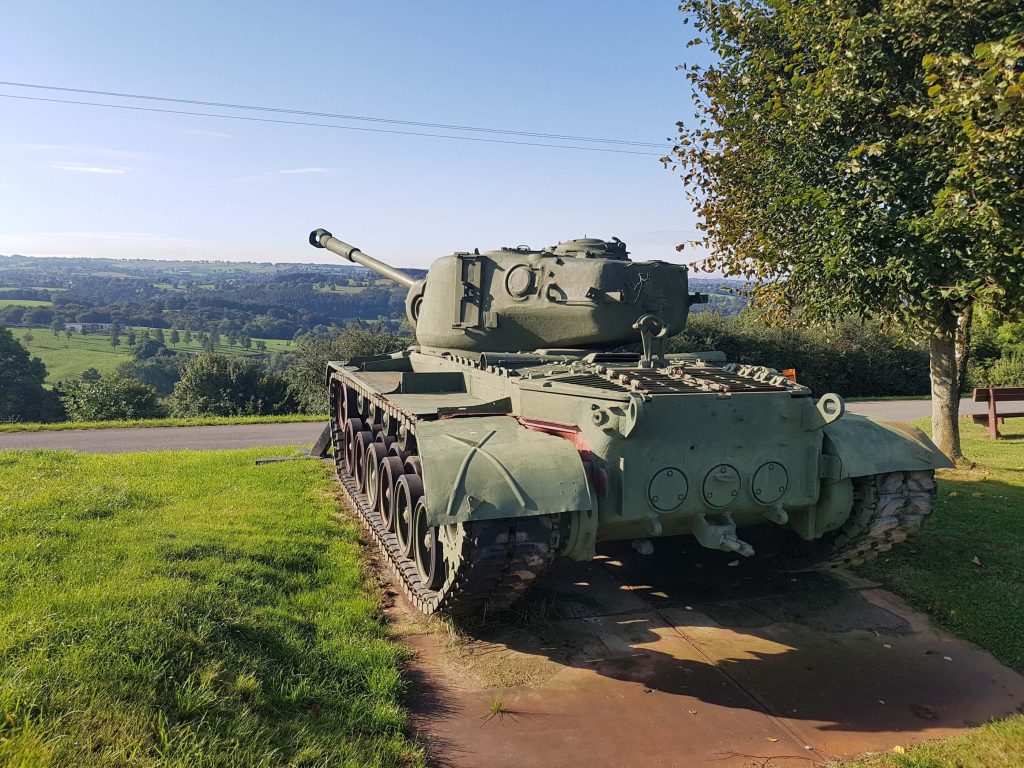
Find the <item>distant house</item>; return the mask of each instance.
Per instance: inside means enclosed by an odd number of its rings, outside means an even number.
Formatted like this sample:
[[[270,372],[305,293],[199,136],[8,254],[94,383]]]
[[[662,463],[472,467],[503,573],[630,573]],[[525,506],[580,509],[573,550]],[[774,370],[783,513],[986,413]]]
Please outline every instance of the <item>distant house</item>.
[[[64,330],[69,332],[82,334],[99,333],[108,333],[113,325],[109,323],[65,323]]]

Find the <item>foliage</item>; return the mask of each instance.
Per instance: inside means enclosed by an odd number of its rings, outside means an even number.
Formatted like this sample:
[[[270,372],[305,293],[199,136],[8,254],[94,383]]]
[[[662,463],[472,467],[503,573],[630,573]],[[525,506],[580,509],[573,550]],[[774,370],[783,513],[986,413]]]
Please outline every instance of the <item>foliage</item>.
[[[134,359],[120,364],[116,369],[116,374],[123,377],[131,378],[153,387],[160,396],[168,396],[172,391],[174,386],[180,378],[185,358],[174,354],[159,354],[145,359]]]
[[[298,402],[302,411],[312,413],[324,413],[328,411],[327,392],[324,381],[327,362],[348,360],[352,358],[391,354],[408,346],[413,341],[409,337],[395,333],[383,324],[368,326],[353,322],[343,328],[324,333],[312,333],[301,336],[295,342],[293,359],[286,373],[289,389]]]
[[[669,340],[669,350],[673,352],[716,350],[724,352],[730,362],[758,364],[779,369],[796,368],[799,383],[809,386],[815,393],[835,392],[845,397],[895,396],[914,396],[928,393],[928,353],[919,347],[906,345],[884,333],[877,322],[844,321],[827,327],[805,327],[792,323],[785,325],[768,325],[755,310],[745,310],[733,319],[707,313],[691,316],[683,332]]]
[[[63,409],[55,394],[43,387],[46,376],[46,368],[39,358],[30,356],[28,350],[20,344],[9,329],[0,326],[0,422],[25,421],[55,421],[63,418]]]
[[[717,59],[711,66],[692,65],[687,72],[696,89],[697,124],[683,126],[675,157],[701,218],[706,267],[751,280],[754,301],[779,319],[800,308],[803,321],[833,321],[846,316],[877,317],[931,342],[934,390],[941,447],[957,454],[955,349],[959,321],[977,300],[1008,312],[1024,308],[1024,170],[1019,160],[1024,131],[1024,51],[1019,36],[1022,14],[1018,0],[833,0],[824,4],[789,0],[684,0],[683,5]]]
[[[282,452],[280,447],[268,450],[100,455],[40,451],[0,453],[0,540],[0,572],[6,576],[0,621],[0,765],[175,768],[199,766],[422,766],[421,751],[404,734],[402,645],[388,640],[373,582],[365,576],[359,530],[350,522],[338,522],[330,478],[317,462],[289,462],[257,467],[254,459]]]
[[[1024,352],[1010,354],[998,359],[987,368],[978,370],[975,374],[976,386],[1005,386],[1024,387]]]
[[[204,353],[194,356],[183,369],[180,380],[175,385],[169,399],[172,415],[177,417],[251,415],[288,413],[295,410],[295,401],[288,391],[286,382],[279,376],[265,372],[257,361],[240,357],[231,357],[214,353]]]
[[[125,420],[155,418],[163,415],[163,410],[157,398],[157,391],[152,387],[130,378],[114,375],[110,375],[92,379],[82,379],[66,383],[62,387],[61,398],[69,418],[75,421]]]

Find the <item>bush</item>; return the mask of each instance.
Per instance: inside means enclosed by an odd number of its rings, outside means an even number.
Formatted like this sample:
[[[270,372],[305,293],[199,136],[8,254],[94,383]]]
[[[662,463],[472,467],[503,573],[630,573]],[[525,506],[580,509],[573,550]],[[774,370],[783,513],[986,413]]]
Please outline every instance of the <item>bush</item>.
[[[129,420],[160,417],[165,414],[158,400],[156,390],[152,387],[130,378],[115,375],[87,380],[81,379],[66,385],[61,398],[71,421],[84,421]]]
[[[297,401],[302,411],[306,413],[326,413],[328,409],[327,391],[324,381],[327,362],[348,360],[352,358],[391,354],[408,346],[413,340],[409,337],[395,333],[381,323],[374,327],[367,327],[357,323],[350,323],[346,328],[325,333],[311,333],[303,335],[295,341],[292,362],[285,374],[290,391]]]
[[[972,371],[975,386],[990,387],[1007,386],[1024,387],[1024,352],[1011,352],[1000,357],[986,369],[980,367]]]
[[[179,417],[205,416],[264,415],[291,413],[296,412],[296,402],[288,391],[287,383],[279,376],[264,371],[258,362],[246,358],[225,356],[214,353],[204,353],[194,357],[183,369],[180,380],[175,384],[169,400],[172,414]]]
[[[131,378],[153,387],[160,396],[167,396],[172,392],[175,384],[180,380],[183,363],[183,358],[173,354],[160,354],[146,359],[126,361],[118,366],[116,370],[117,375],[127,378]]]
[[[850,321],[829,329],[803,327],[794,325],[770,326],[760,321],[755,311],[747,310],[733,319],[706,313],[691,316],[684,332],[669,340],[669,350],[676,352],[714,350],[723,351],[730,362],[757,364],[779,369],[796,368],[799,383],[809,386],[815,393],[836,392],[845,397],[868,396],[915,396],[929,393],[928,354],[925,349],[907,346],[882,332],[878,324]]]

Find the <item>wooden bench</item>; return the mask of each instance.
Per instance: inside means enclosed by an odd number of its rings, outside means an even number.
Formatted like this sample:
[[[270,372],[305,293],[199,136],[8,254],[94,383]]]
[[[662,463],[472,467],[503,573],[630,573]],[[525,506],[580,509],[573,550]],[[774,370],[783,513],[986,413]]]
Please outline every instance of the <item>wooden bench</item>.
[[[987,414],[977,414],[972,416],[974,423],[986,425],[990,436],[994,439],[999,439],[998,423],[1005,423],[1005,418],[1024,417],[1024,411],[1014,412],[997,412],[997,403],[1014,402],[1024,403],[1024,387],[991,387],[987,388],[974,388],[973,402],[983,402],[988,404]]]

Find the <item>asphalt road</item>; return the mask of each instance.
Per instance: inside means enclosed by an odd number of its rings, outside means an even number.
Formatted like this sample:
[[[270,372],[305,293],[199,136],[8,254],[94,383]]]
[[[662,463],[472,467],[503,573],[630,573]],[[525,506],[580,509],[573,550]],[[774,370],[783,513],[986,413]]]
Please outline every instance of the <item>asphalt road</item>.
[[[19,432],[0,433],[0,450],[41,448],[64,449],[101,453],[111,453],[162,450],[216,450],[278,445],[305,445],[314,443],[324,426],[323,422],[283,423],[187,427],[175,427]],[[894,400],[850,403],[846,407],[851,412],[883,419],[910,420],[930,416],[930,400]],[[983,405],[964,399],[961,403],[961,414],[983,412]]]

